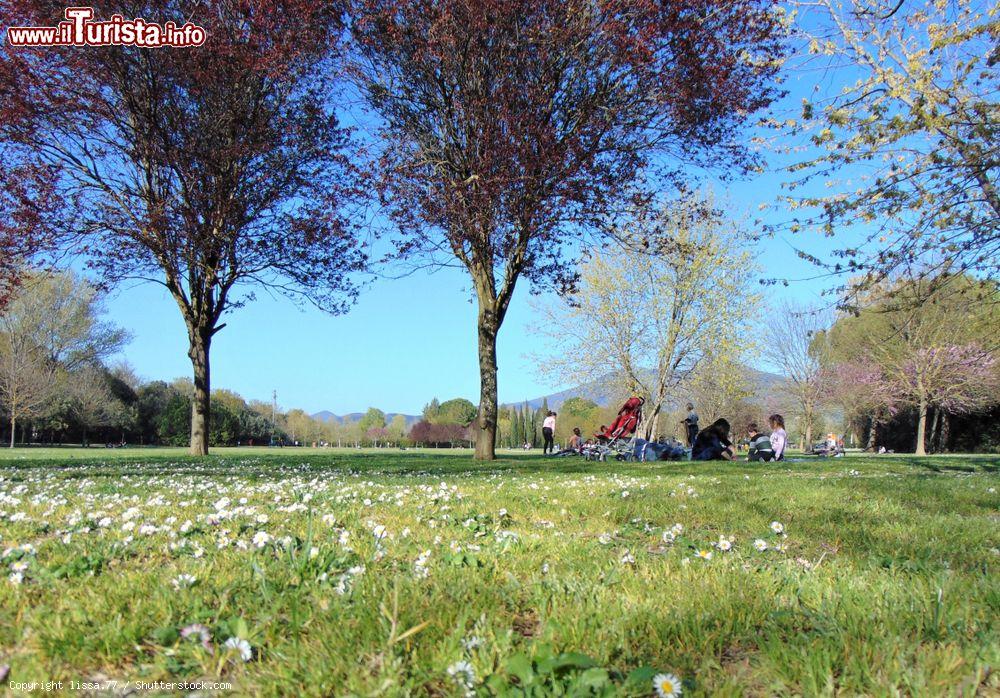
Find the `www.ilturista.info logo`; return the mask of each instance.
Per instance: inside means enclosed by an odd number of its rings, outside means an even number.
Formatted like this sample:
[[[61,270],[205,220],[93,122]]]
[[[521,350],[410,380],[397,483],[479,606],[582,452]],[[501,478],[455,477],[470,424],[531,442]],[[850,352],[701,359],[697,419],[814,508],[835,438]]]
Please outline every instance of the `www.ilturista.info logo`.
[[[187,22],[179,27],[174,21],[161,24],[148,22],[141,18],[128,20],[117,14],[107,21],[93,21],[94,9],[89,7],[70,7],[65,10],[66,20],[53,27],[9,27],[7,31],[8,43],[14,46],[116,46],[129,45],[148,48],[171,47],[191,47],[203,45],[208,35],[203,27]]]

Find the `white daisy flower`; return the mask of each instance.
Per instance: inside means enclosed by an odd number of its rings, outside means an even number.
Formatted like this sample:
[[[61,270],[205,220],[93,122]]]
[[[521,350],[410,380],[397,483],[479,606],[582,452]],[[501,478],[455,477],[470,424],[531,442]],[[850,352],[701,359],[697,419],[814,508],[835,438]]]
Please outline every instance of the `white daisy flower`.
[[[776,534],[784,533],[784,525],[777,521],[773,521],[770,525],[771,530]]]
[[[462,644],[466,651],[471,651],[476,649],[483,645],[483,639],[478,636],[473,635],[469,637],[461,639]]]
[[[181,574],[173,579],[171,583],[174,589],[178,591],[192,587],[196,582],[197,580],[195,576],[188,574]]]
[[[448,667],[447,672],[451,676],[458,682],[467,687],[474,685],[476,678],[474,670],[471,664],[465,660],[461,660]]]
[[[753,544],[756,550],[760,552],[767,550],[768,546],[766,541],[759,538],[755,540]]]
[[[19,572],[15,572],[8,575],[8,581],[12,584],[16,585],[20,585],[23,581],[23,574]]]
[[[708,550],[702,550],[700,549],[696,551],[695,556],[704,560],[711,560],[713,555],[712,551]]]
[[[253,653],[252,647],[248,641],[241,638],[231,637],[224,643],[224,647],[228,649],[236,649],[243,662],[247,662],[251,660]]]
[[[679,678],[672,674],[668,673],[663,673],[655,676],[653,680],[654,687],[656,694],[659,698],[676,698],[682,694],[682,686]]]
[[[417,578],[427,578],[429,575],[428,562],[431,555],[431,550],[424,550],[418,557],[414,564],[414,573]]]

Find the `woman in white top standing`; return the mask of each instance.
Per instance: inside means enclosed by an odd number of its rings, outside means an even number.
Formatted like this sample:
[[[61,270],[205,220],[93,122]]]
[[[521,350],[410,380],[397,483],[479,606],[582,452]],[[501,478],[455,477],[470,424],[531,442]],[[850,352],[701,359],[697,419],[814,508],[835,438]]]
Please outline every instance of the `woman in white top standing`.
[[[544,439],[543,454],[550,454],[554,453],[554,441],[553,436],[556,425],[556,412],[549,411],[543,422],[542,434]]]

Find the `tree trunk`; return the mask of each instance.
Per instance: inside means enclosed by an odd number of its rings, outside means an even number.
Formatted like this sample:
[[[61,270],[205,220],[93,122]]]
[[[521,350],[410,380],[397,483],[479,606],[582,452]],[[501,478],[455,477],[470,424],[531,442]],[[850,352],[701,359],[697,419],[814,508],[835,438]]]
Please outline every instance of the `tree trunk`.
[[[925,444],[925,439],[927,415],[927,406],[925,401],[920,401],[918,408],[918,418],[915,455],[920,456],[926,455]]]
[[[10,447],[11,449],[15,448],[16,434],[16,417],[12,414],[10,422],[11,428],[11,432]]]
[[[642,432],[643,438],[647,441],[655,441],[657,434],[658,421],[660,416],[661,411],[659,406],[657,406],[648,414],[644,416],[644,422]]]
[[[872,415],[870,418],[870,424],[867,441],[864,450],[867,452],[874,452],[876,448],[878,420],[876,416]]]
[[[948,442],[950,434],[950,418],[947,412],[942,415],[942,420],[939,449],[942,453],[948,451]]]
[[[930,429],[930,451],[933,453],[940,451],[940,433],[941,411],[940,409],[935,409],[933,418]]]
[[[810,408],[805,415],[806,420],[805,431],[805,440],[806,442],[805,447],[810,451],[812,450],[813,442],[812,436],[813,416],[812,410]]]
[[[211,330],[194,329],[189,331],[190,339],[189,356],[192,362],[194,385],[194,393],[192,397],[190,454],[194,456],[208,455],[209,447],[210,393],[211,389],[210,374],[210,360]]]
[[[491,461],[496,459],[495,450],[498,414],[497,357],[496,345],[499,326],[494,304],[480,296],[479,300],[478,331],[479,358],[481,389],[479,411],[477,422],[479,429],[479,437],[476,442],[475,460]]]

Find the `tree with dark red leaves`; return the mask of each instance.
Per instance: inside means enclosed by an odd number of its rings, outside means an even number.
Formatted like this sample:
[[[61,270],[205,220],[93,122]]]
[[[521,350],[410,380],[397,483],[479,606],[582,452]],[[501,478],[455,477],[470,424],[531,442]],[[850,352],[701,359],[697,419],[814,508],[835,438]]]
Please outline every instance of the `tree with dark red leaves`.
[[[140,278],[164,285],[178,304],[187,327],[194,378],[191,453],[207,454],[210,389],[210,347],[226,313],[249,301],[256,286],[307,298],[331,312],[344,312],[355,292],[348,275],[362,266],[363,257],[341,213],[349,192],[344,147],[348,138],[333,113],[330,81],[336,74],[343,20],[337,4],[292,0],[147,0],[130,4],[95,2],[95,19],[108,19],[117,12],[157,23],[190,21],[207,29],[207,42],[196,48],[83,47],[19,49],[6,46],[0,51],[4,75],[18,74],[18,83],[0,86],[5,100],[17,104],[0,135],[16,162],[41,162],[56,174],[56,190],[75,199],[72,229],[93,267],[108,283]],[[48,0],[0,0],[4,23],[25,26],[55,25],[66,5]]]
[[[64,230],[65,210],[54,186],[55,176],[36,153],[22,153],[0,140],[0,210],[0,311],[4,308],[17,290],[29,265],[40,265],[39,253],[51,250],[59,232]],[[22,64],[0,59],[0,133],[8,133],[16,124],[22,136],[30,133],[30,120],[23,101],[16,98],[18,86],[23,81]]]
[[[351,70],[373,110],[381,118],[378,192],[401,237],[399,255],[467,269],[477,298],[481,387],[476,458],[494,459],[497,412],[497,336],[519,278],[565,290],[572,287],[576,273],[563,248],[607,227],[608,218],[626,209],[638,185],[666,184],[681,163],[722,163],[727,170],[751,164],[738,138],[738,127],[778,96],[772,82],[781,59],[783,34],[775,0],[675,0],[349,0],[353,40]]]
[[[30,224],[18,223],[24,213],[30,213],[30,208],[26,212],[20,205],[20,200],[26,188],[30,189],[31,177],[16,171],[0,171],[0,312],[4,308],[15,294],[22,281],[27,266],[45,246],[41,236],[23,231],[30,230]]]

